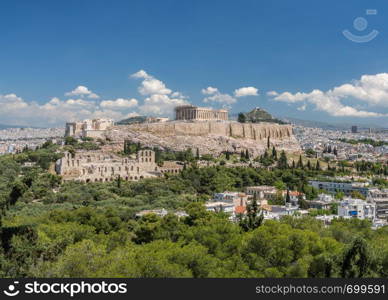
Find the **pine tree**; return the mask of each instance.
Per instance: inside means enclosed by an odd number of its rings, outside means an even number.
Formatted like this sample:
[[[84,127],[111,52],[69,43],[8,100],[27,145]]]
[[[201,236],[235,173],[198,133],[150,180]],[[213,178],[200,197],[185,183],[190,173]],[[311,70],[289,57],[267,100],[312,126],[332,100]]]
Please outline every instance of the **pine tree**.
[[[310,170],[311,170],[311,164],[310,160],[308,160],[307,165],[307,169]]]
[[[367,277],[371,274],[368,272],[371,266],[371,254],[369,250],[367,242],[363,238],[359,237],[354,240],[354,241],[350,247],[347,251],[344,256],[341,269],[341,278],[358,278]]]
[[[320,163],[318,159],[316,165],[316,169],[317,171],[321,170],[320,165]]]
[[[226,160],[230,160],[230,154],[228,150],[225,154],[226,158]]]
[[[199,160],[200,159],[199,148],[197,148],[196,151],[196,159]]]
[[[270,138],[268,135],[267,142],[267,147],[269,150],[270,146]]]
[[[245,153],[245,157],[248,161],[250,158],[250,157],[248,149],[246,149]]]
[[[295,161],[293,159],[292,164],[292,169],[295,169],[296,165],[295,166]]]

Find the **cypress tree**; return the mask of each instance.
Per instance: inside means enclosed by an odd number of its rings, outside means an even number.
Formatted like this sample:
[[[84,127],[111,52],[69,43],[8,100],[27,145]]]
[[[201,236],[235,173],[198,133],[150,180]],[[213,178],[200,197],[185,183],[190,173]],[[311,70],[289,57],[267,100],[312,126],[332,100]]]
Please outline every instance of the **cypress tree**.
[[[291,198],[289,193],[289,189],[287,189],[287,192],[285,202],[287,203],[291,203]]]
[[[276,161],[277,157],[277,152],[275,148],[275,146],[273,146],[272,152],[272,156]]]
[[[316,167],[317,172],[318,171],[321,170],[319,160],[317,160]]]
[[[304,166],[303,165],[302,157],[300,154],[299,159],[297,165],[298,168],[303,169]]]

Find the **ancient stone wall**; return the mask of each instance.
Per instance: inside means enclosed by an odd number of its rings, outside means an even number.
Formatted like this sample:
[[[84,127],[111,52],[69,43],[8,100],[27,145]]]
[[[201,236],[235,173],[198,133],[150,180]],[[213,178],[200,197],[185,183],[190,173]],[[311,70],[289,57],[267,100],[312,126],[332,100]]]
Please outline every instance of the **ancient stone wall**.
[[[174,122],[159,123],[139,124],[116,126],[106,131],[105,135],[108,142],[103,148],[107,151],[122,151],[125,140],[129,140],[135,143],[139,143],[146,147],[180,151],[191,149],[197,151],[201,154],[207,154],[218,155],[226,151],[234,153],[239,153],[242,151],[248,151],[253,158],[263,153],[267,148],[267,144],[268,136],[270,139],[270,147],[274,146],[279,150],[284,150],[288,152],[298,152],[301,150],[298,142],[292,133],[292,126],[272,123],[240,123],[233,121],[203,121],[199,122],[173,121]]]
[[[161,123],[141,124],[137,124],[125,126],[117,126],[113,129],[124,131],[126,130],[146,132],[166,137],[179,135],[190,136],[197,136],[216,135],[245,139],[261,140],[269,137],[275,139],[286,139],[292,136],[292,125],[283,125],[272,123],[249,123],[227,122],[210,122],[177,122]]]

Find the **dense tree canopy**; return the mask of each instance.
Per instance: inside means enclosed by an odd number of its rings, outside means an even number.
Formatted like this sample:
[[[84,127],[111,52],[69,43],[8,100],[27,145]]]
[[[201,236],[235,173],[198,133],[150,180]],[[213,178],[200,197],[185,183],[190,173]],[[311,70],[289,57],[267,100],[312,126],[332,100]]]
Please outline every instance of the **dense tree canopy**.
[[[307,184],[308,176],[325,173],[321,170],[307,170],[287,167],[285,154],[280,153],[279,168],[270,169],[264,168],[216,166],[198,169],[194,164],[184,169],[181,174],[132,182],[123,181],[98,183],[63,182],[51,170],[53,162],[61,156],[56,146],[49,143],[36,151],[26,151],[16,155],[5,155],[0,157],[0,203],[2,213],[0,259],[0,276],[7,277],[195,277],[362,277],[388,276],[388,227],[372,230],[369,221],[351,220],[336,220],[328,227],[312,217],[285,217],[278,221],[264,221],[255,201],[249,206],[247,215],[234,224],[224,212],[216,213],[206,211],[203,205],[214,193],[229,190],[241,191],[244,187],[254,185],[273,185],[284,190],[298,190],[306,194],[307,199],[313,199],[319,192]],[[171,211],[185,210],[189,216],[179,217],[171,213],[163,217],[151,214],[136,218],[136,213],[142,209],[166,208]],[[180,154],[188,163],[193,157],[188,151]],[[35,163],[26,167],[25,162]]]

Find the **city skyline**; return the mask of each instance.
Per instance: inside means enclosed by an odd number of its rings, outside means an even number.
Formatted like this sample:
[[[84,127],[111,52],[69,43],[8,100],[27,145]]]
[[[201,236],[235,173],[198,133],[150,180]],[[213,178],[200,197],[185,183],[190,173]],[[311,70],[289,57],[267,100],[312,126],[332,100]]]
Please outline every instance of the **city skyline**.
[[[47,127],[62,126],[67,121],[105,117],[117,120],[136,115],[173,116],[173,107],[183,104],[228,108],[232,114],[259,106],[276,116],[328,122],[339,122],[359,124],[373,124],[388,128],[388,60],[385,53],[388,46],[386,7],[378,2],[353,1],[351,6],[345,3],[314,4],[302,0],[297,7],[280,1],[206,2],[185,3],[174,1],[156,2],[118,1],[108,6],[102,1],[71,1],[63,3],[15,1],[1,4],[2,43],[0,77],[0,124]],[[351,41],[342,34],[347,28],[351,33],[362,35],[377,29],[377,36],[365,43]]]

